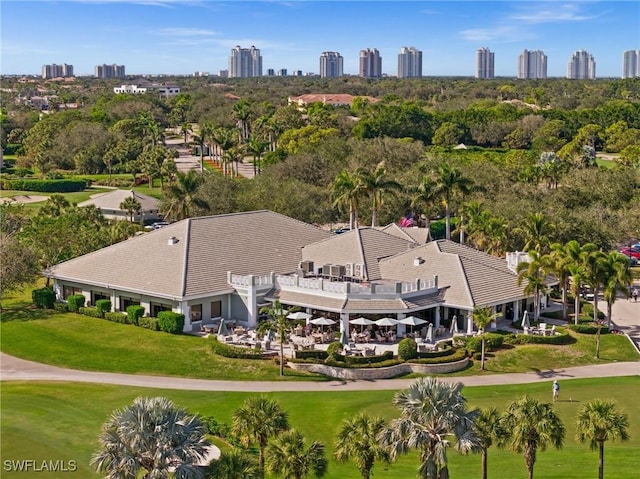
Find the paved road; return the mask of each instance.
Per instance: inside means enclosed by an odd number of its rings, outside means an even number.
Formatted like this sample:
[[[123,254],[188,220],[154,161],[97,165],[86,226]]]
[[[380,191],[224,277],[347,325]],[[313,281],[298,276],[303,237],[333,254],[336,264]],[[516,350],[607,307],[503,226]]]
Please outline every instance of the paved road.
[[[412,383],[413,379],[366,381],[291,382],[241,381],[225,381],[108,373],[73,370],[26,361],[0,352],[0,381],[67,381],[96,383],[168,389],[214,391],[266,392],[285,391],[350,391],[373,390],[393,390],[404,389]],[[442,378],[450,382],[461,382],[467,386],[518,384],[541,382],[547,382],[555,378],[565,380],[572,379],[640,375],[640,363],[633,362],[597,365],[522,373],[493,375],[491,374],[457,378]]]

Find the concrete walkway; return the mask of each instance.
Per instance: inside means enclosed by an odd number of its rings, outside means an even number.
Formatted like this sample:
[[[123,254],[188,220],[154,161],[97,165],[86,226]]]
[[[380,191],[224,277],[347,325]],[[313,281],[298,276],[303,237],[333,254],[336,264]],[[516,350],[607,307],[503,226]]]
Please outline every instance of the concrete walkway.
[[[398,390],[407,388],[414,380],[410,379],[367,381],[340,381],[312,382],[298,381],[294,382],[240,381],[227,381],[195,379],[82,371],[62,368],[19,359],[0,352],[0,381],[59,381],[95,383],[168,389],[210,391],[237,392],[346,391],[379,390]],[[509,374],[489,374],[466,377],[442,378],[446,382],[460,382],[467,386],[502,385],[547,382],[555,378],[564,380],[573,379],[640,375],[640,362],[623,362],[597,365]]]

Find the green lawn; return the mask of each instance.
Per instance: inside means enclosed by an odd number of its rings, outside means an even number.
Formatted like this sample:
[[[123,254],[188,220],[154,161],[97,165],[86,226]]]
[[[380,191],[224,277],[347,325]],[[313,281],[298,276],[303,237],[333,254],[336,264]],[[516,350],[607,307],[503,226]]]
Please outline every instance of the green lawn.
[[[127,405],[138,395],[165,396],[194,413],[215,417],[218,422],[230,423],[232,414],[250,394],[162,390],[72,383],[2,382],[1,454],[3,461],[23,459],[77,461],[78,472],[51,473],[41,476],[54,479],[99,477],[89,469],[89,459],[97,444],[96,439],[101,426],[113,410]],[[544,452],[538,451],[535,473],[536,479],[580,479],[597,476],[597,453],[573,440],[576,411],[586,401],[600,397],[612,398],[629,415],[631,439],[624,443],[607,443],[605,447],[605,478],[625,479],[637,477],[637,452],[640,447],[640,406],[636,398],[640,383],[639,377],[563,380],[561,401],[554,406],[564,422],[567,432],[564,447],[561,451],[551,449]],[[380,416],[388,420],[398,416],[391,403],[394,391],[270,393],[270,397],[275,398],[290,415],[290,423],[303,432],[308,439],[324,441],[329,457],[333,452],[333,441],[341,421],[361,411]],[[544,401],[552,399],[550,382],[527,385],[501,386],[464,388],[464,393],[471,407],[495,406],[502,411],[508,402],[526,393]],[[522,457],[509,451],[492,448],[489,453],[489,478],[526,478],[526,470]],[[452,451],[448,454],[452,479],[480,477],[480,457],[476,455],[462,456]],[[376,479],[413,478],[418,462],[414,453],[389,466],[378,465],[374,470]],[[327,479],[358,478],[358,474],[352,463],[338,464],[331,460]],[[34,477],[33,473],[5,473],[2,477],[13,478]]]
[[[64,193],[60,194],[67,199],[71,203],[78,203],[90,199],[92,195],[108,192],[112,190],[98,187],[92,187],[80,192]],[[28,191],[8,190],[0,191],[0,198],[11,197],[18,195],[25,196],[40,196],[49,197],[55,193]],[[35,214],[45,202],[47,200],[38,202],[25,204],[25,209],[29,212]]]

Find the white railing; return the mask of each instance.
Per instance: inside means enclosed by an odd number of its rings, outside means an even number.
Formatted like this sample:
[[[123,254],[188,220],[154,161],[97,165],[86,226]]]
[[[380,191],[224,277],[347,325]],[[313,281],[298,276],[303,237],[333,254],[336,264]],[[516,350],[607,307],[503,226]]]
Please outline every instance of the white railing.
[[[245,286],[250,286],[251,284],[251,276],[249,275],[245,275],[231,274],[230,283],[234,285]]]
[[[230,284],[235,286],[239,286],[248,287],[253,285],[258,286],[264,286],[272,284],[271,274],[261,275],[250,275],[230,274]]]

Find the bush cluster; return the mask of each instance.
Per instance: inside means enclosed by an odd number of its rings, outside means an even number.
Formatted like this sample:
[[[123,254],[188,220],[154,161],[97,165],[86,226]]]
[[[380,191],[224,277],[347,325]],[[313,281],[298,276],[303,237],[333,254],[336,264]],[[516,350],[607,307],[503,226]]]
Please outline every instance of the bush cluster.
[[[96,309],[101,312],[104,317],[104,314],[111,311],[111,301],[107,299],[100,299],[95,302]]]
[[[56,297],[55,293],[52,288],[44,287],[45,288],[36,289],[32,291],[32,300],[37,308],[46,309],[53,309]]]
[[[417,344],[415,340],[411,338],[404,338],[399,342],[398,347],[398,357],[404,361],[408,361],[417,357]]]
[[[470,350],[475,351],[481,351],[482,345],[482,339],[484,336],[485,342],[485,350],[492,351],[498,349],[502,346],[504,339],[504,335],[492,333],[485,333],[484,335],[467,337],[464,339],[465,347]]]
[[[67,299],[67,307],[69,312],[79,312],[80,308],[84,307],[85,301],[85,297],[80,294],[76,295],[70,295]]]
[[[295,358],[298,359],[312,359],[322,361],[326,360],[330,355],[329,350],[325,351],[319,350],[308,350],[303,351],[296,351]],[[335,353],[334,356],[340,356],[340,353]]]
[[[332,367],[351,368],[355,369],[360,368],[380,368],[393,366],[404,363],[404,361],[397,359],[376,360],[376,358],[383,358],[383,356],[372,356],[374,357],[358,358],[359,359],[363,359],[367,362],[359,363],[349,361],[356,358],[352,357],[343,357],[348,361],[341,361],[340,359],[332,360],[329,358],[325,360],[325,364]]]
[[[105,312],[103,316],[105,320],[111,321],[124,324],[130,324],[129,320],[127,315],[119,312]]]
[[[555,336],[545,336],[520,334],[516,335],[506,336],[503,343],[514,345],[523,344],[553,344],[557,345],[570,343],[572,339],[565,329],[561,328],[557,328]]]
[[[56,312],[65,313],[69,311],[67,303],[61,302],[55,302],[53,306],[53,307]]]
[[[158,313],[158,323],[161,331],[173,334],[178,334],[183,332],[184,326],[185,318],[184,314],[176,313],[172,311],[162,311]]]
[[[84,180],[63,180],[29,179],[14,179],[12,180],[6,179],[2,181],[2,189],[10,190],[31,191],[53,193],[81,192],[88,186]]]
[[[598,330],[598,325],[592,322],[588,323],[580,323],[576,325],[574,324],[568,325],[567,328],[578,333],[583,334],[588,334],[590,335],[597,334]],[[600,326],[600,334],[607,334],[610,332],[608,326]]]
[[[138,326],[155,331],[160,331],[160,328],[158,322],[158,318],[150,317],[140,317],[138,320]]]
[[[456,362],[468,357],[468,351],[462,348],[460,349],[450,349],[451,353],[444,356],[434,357],[420,357],[416,359],[413,359],[407,362],[413,363],[422,364],[441,364],[445,363]]]
[[[129,305],[126,310],[130,324],[139,325],[139,319],[144,316],[145,308],[139,305]]]
[[[219,342],[215,336],[211,335],[210,337],[213,353],[224,357],[236,359],[263,359],[264,357],[261,350],[257,350],[230,345]]]
[[[103,313],[99,310],[97,308],[87,307],[82,307],[78,308],[78,313],[90,317],[102,319],[103,317]]]

